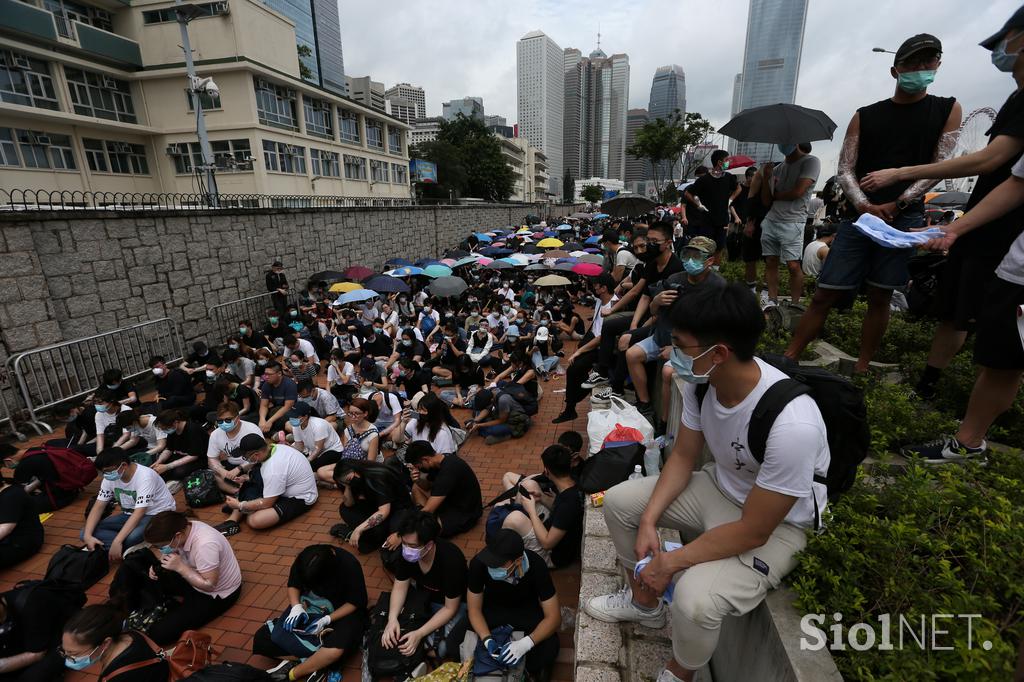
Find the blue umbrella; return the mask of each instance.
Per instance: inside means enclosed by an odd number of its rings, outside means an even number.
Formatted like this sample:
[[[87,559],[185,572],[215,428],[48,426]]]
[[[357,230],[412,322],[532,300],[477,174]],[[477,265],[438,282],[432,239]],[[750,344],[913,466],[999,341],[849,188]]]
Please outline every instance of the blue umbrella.
[[[440,260],[436,259],[428,258],[422,258],[424,259],[417,260],[414,265],[421,268],[425,268],[430,265],[440,263]]]
[[[454,262],[450,267],[454,268],[477,263],[477,259],[471,256],[461,258]]]
[[[425,271],[421,268],[412,266],[404,266],[383,274],[393,277],[406,277],[416,275],[426,275]]]
[[[556,232],[552,230],[548,230],[543,232],[544,236],[547,237],[554,237],[556,236]]]
[[[584,243],[587,244],[599,244],[601,237],[600,235],[594,235],[587,238]]]
[[[480,254],[490,257],[494,256],[497,257],[509,255],[515,252],[511,249],[499,247],[488,247],[480,250]]]
[[[567,224],[561,224],[555,228],[557,232],[558,231],[570,231],[573,229],[571,225]]]
[[[394,277],[383,275],[377,275],[363,282],[363,286],[371,290],[383,293],[401,293],[410,291],[409,286],[401,280]]]
[[[399,267],[404,266],[412,266],[413,262],[407,259],[401,258],[393,258],[386,261],[385,262],[386,265],[391,265]]]
[[[556,264],[570,263],[573,264],[578,263],[577,258],[569,257],[565,258],[560,258],[556,260]]]
[[[582,250],[586,251],[584,252],[590,253],[597,254],[601,252],[601,250],[597,248],[589,247]]]
[[[511,258],[501,258],[494,262],[502,262],[507,263],[515,267],[521,267],[527,264]]]
[[[334,302],[337,304],[346,304],[364,301],[378,296],[377,292],[366,288],[354,290],[343,294]]]
[[[424,273],[431,278],[446,277],[451,276],[452,271],[448,266],[438,263],[426,266]]]
[[[599,219],[610,218],[609,214],[605,213],[598,213],[593,216],[593,219]]]
[[[489,235],[481,233],[472,233],[480,242],[484,242],[489,243],[493,241]]]

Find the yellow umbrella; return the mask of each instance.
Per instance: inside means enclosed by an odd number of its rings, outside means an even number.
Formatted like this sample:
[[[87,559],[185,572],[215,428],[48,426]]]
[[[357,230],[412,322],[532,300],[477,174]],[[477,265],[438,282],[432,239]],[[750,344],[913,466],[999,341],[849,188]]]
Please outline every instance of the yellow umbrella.
[[[340,282],[332,285],[329,289],[330,292],[335,293],[346,293],[363,288],[361,284],[353,282]]]
[[[537,242],[537,246],[543,248],[560,248],[565,244],[560,240],[553,238],[549,237]]]

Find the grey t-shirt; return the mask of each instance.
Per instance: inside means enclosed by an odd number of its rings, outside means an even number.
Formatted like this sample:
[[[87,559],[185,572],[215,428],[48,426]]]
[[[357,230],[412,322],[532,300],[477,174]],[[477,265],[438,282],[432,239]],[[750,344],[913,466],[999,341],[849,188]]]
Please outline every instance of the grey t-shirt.
[[[792,163],[786,162],[777,165],[773,173],[774,181],[774,189],[776,193],[788,191],[794,188],[802,178],[809,178],[813,181],[804,194],[797,199],[785,201],[774,201],[765,219],[778,223],[798,223],[802,225],[806,222],[808,214],[808,203],[813,191],[814,185],[820,173],[820,162],[818,158],[808,154]]]

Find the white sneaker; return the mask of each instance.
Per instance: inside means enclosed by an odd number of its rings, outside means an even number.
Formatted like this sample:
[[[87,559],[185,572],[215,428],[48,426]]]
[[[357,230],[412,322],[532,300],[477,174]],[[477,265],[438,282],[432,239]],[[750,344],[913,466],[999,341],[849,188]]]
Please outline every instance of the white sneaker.
[[[167,481],[167,488],[171,495],[176,494],[183,486],[182,481],[178,480]]]
[[[762,290],[760,293],[759,300],[762,310],[767,307],[775,304],[775,302],[770,298],[767,290]]]
[[[610,403],[612,397],[624,398],[621,394],[617,394],[612,390],[610,386],[604,386],[593,390],[591,397],[591,404],[593,405],[607,407]]]
[[[613,594],[594,597],[585,603],[584,609],[587,614],[596,619],[605,622],[636,622],[645,627],[656,629],[663,628],[666,622],[665,606],[660,600],[657,609],[649,612],[642,611],[633,604],[631,591],[628,586]]]

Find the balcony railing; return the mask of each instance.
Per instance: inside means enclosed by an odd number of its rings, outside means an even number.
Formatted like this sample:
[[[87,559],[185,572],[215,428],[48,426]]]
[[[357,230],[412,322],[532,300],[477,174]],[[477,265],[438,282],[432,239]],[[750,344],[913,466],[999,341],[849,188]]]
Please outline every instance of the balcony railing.
[[[142,67],[141,51],[137,42],[111,32],[57,15],[49,11],[15,0],[0,0],[0,28],[16,33],[24,34],[65,45],[72,43],[95,58],[122,66]]]

